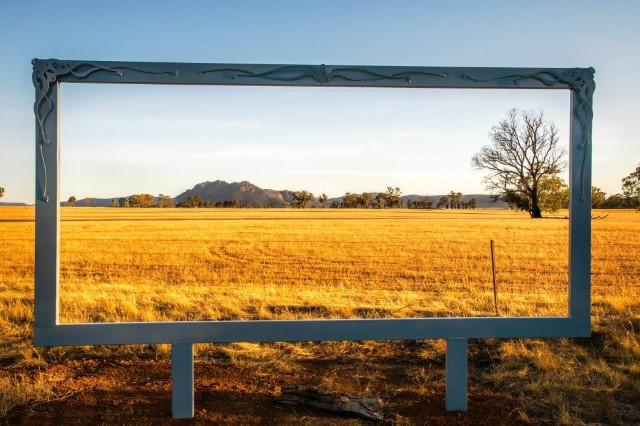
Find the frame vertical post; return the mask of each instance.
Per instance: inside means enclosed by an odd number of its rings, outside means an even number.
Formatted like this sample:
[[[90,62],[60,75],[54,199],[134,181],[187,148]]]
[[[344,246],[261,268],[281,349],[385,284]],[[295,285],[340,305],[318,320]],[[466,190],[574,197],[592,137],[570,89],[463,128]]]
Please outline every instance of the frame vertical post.
[[[591,311],[590,306],[591,298],[590,291],[591,269],[591,136],[592,118],[590,100],[580,99],[580,92],[571,91],[570,154],[570,186],[572,193],[570,198],[569,249],[569,316],[580,324],[579,335],[590,336]]]
[[[467,355],[468,345],[468,338],[449,338],[446,342],[446,407],[447,411],[467,411],[467,391],[468,369],[468,359]]]
[[[54,106],[48,120],[43,120],[42,127],[36,122],[36,186],[35,255],[35,291],[34,302],[35,330],[36,336],[39,329],[53,327],[58,324],[59,301],[59,244],[60,236],[59,163],[59,111],[58,104],[59,84],[52,84],[49,95],[49,99]],[[39,344],[48,344],[40,340]],[[44,141],[43,134],[48,139]]]
[[[178,419],[192,418],[194,415],[194,380],[193,343],[174,343],[172,346],[172,417]]]

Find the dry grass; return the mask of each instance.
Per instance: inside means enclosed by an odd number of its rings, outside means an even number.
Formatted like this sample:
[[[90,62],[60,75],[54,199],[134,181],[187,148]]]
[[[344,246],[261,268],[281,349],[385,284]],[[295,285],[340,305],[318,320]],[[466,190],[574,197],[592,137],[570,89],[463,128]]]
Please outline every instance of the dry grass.
[[[562,315],[566,313],[566,220],[551,220],[535,223],[515,214],[475,211],[451,213],[436,211],[257,210],[209,210],[145,211],[127,210],[114,213],[112,209],[65,209],[62,226],[61,269],[61,318],[63,322],[250,319],[336,317],[476,316],[493,314],[489,240],[495,239],[499,265],[501,306],[510,315]]]
[[[134,209],[63,208],[61,230],[61,322],[455,316],[494,316],[489,240],[495,241],[500,314],[515,316],[567,315],[567,221],[561,213],[555,219],[531,220],[524,215],[507,211],[313,210]],[[606,219],[593,221],[593,339],[490,340],[471,342],[471,395],[475,382],[517,400],[516,417],[524,422],[587,423],[640,423],[640,411],[633,403],[640,398],[640,284],[640,213],[614,210]],[[0,416],[13,406],[50,399],[55,393],[57,379],[40,372],[49,364],[79,357],[166,357],[169,346],[90,347],[41,349],[32,347],[33,295],[33,208],[0,208],[0,332],[4,337],[0,351]],[[383,368],[384,360],[406,356],[407,346],[400,342],[197,345],[199,360],[220,360],[298,375],[301,362],[319,358],[347,360],[366,367],[362,373],[351,371],[348,380],[338,369],[328,370],[322,381],[326,387],[363,393],[400,392],[406,388],[423,395],[443,383],[443,371],[416,364],[408,365],[398,389]],[[408,352],[425,363],[441,363],[444,347],[441,341],[419,342]]]

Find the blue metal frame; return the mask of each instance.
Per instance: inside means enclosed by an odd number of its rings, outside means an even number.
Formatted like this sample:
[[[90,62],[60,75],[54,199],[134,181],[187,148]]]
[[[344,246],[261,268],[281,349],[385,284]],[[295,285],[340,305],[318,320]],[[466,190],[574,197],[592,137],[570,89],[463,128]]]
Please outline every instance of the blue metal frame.
[[[120,62],[44,60],[33,59],[33,80],[36,91],[34,110],[36,121],[36,243],[34,340],[37,346],[63,345],[169,343],[179,352],[173,359],[189,359],[187,346],[203,342],[248,342],[339,340],[417,339],[440,338],[448,339],[448,355],[457,365],[464,352],[464,364],[458,366],[466,371],[466,338],[551,337],[590,336],[591,156],[592,98],[595,87],[593,68],[479,68],[313,65],[221,64]],[[59,228],[60,206],[59,179],[59,89],[61,83],[108,83],[133,84],[370,87],[407,88],[568,89],[571,97],[569,269],[569,311],[566,317],[526,317],[504,318],[487,317],[445,318],[233,321],[59,324]],[[466,410],[466,373],[463,390],[461,378],[454,379],[457,398],[447,399],[447,409]],[[193,414],[192,399],[173,409],[175,417],[186,417]],[[179,380],[187,388],[192,380]]]

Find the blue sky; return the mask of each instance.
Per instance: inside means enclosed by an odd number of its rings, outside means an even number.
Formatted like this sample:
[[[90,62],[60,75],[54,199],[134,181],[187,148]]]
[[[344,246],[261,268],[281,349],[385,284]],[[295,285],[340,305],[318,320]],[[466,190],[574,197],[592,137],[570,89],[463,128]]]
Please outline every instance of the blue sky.
[[[594,100],[594,184],[609,193],[620,192],[620,180],[640,163],[640,89],[636,73],[640,63],[640,1],[595,2],[585,1],[490,2],[366,1],[120,2],[37,2],[0,0],[0,55],[3,73],[0,82],[0,184],[6,191],[2,201],[33,202],[35,158],[31,58],[147,61],[442,66],[595,67],[597,88]],[[390,185],[402,187],[404,193],[483,192],[481,172],[471,170],[470,157],[488,142],[487,133],[512,107],[540,109],[560,127],[562,142],[567,143],[568,96],[565,92],[313,89],[64,85],[62,90],[62,197],[109,197],[142,192],[175,194],[204,180],[249,180],[262,187],[312,190],[336,196],[346,191],[375,191]]]

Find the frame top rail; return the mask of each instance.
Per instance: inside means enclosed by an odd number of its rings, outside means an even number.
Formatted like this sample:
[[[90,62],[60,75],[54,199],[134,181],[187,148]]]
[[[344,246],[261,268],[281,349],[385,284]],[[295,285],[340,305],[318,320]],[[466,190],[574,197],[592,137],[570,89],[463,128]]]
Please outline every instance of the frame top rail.
[[[44,91],[53,82],[140,84],[290,86],[380,87],[407,88],[449,88],[534,89],[538,88],[582,90],[593,86],[594,68],[528,68],[444,67],[326,65],[191,63],[88,61],[49,59],[33,59],[33,81],[37,88]]]

